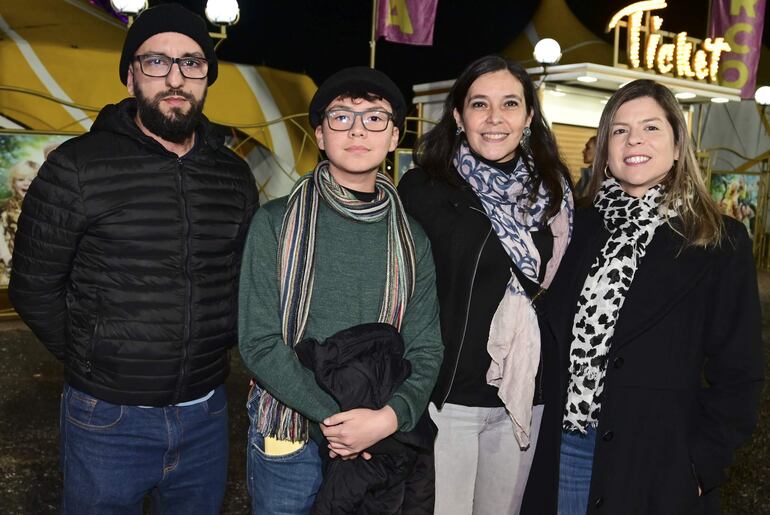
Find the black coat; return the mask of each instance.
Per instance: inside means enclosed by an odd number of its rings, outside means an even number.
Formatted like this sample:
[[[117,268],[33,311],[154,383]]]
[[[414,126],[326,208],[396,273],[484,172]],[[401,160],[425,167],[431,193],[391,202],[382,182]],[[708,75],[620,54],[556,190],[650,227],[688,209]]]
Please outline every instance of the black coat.
[[[724,482],[736,448],[748,440],[755,426],[763,373],[760,335],[761,319],[751,244],[744,226],[732,219],[725,219],[726,237],[718,247],[682,247],[682,238],[667,225],[661,225],[650,243],[622,307],[609,352],[596,440],[588,513],[676,515],[719,512],[718,486]],[[587,208],[576,213],[574,237],[544,302],[550,333],[559,349],[560,381],[547,391],[544,417],[522,512],[541,515],[556,513],[559,449],[563,411],[565,403],[572,327],[578,298],[589,269],[609,235],[597,210]],[[700,499],[697,494],[699,484],[705,493]]]
[[[67,383],[96,397],[116,404],[165,405],[196,399],[224,382],[229,369],[227,350],[237,341],[237,280],[245,232],[259,200],[255,182],[247,164],[224,145],[224,139],[202,118],[194,148],[181,159],[141,132],[134,121],[135,100],[131,99],[103,108],[89,133],[65,142],[51,154],[26,194],[16,236],[9,295],[16,311],[53,355],[64,362]]]
[[[482,341],[485,345],[488,333],[481,335],[468,335],[468,326],[471,298],[482,252],[494,252],[499,260],[506,263],[506,272],[492,291],[486,291],[473,298],[480,305],[474,306],[475,314],[487,322],[481,324],[487,331],[493,316],[504,294],[510,275],[507,269],[512,268],[518,273],[495,233],[478,197],[469,186],[461,182],[460,186],[451,185],[443,181],[432,180],[424,170],[416,168],[404,175],[398,186],[399,195],[406,211],[421,224],[430,240],[436,268],[437,293],[440,306],[440,318],[442,338],[445,348],[443,361],[431,399],[439,408],[444,404],[450,392],[463,346],[468,341]],[[525,289],[533,286],[533,291],[526,291],[531,297],[538,292],[538,286],[519,273],[519,280]],[[535,404],[541,403],[542,393],[539,386],[535,392]],[[535,380],[538,386],[543,383],[542,369]]]
[[[366,450],[373,455],[369,461],[361,458],[352,460],[330,459],[325,445],[320,445],[320,453],[324,463],[324,478],[313,508],[313,514],[429,514],[433,512],[435,484],[432,463],[432,448],[437,429],[425,410],[413,431],[397,432]],[[398,388],[411,375],[411,363],[404,358],[404,343],[399,332],[391,325],[383,323],[369,323],[355,326],[339,332],[325,340],[323,344],[313,339],[302,340],[295,348],[298,358],[303,365],[313,371],[319,386],[336,400],[342,411],[359,408],[378,409],[386,405]]]

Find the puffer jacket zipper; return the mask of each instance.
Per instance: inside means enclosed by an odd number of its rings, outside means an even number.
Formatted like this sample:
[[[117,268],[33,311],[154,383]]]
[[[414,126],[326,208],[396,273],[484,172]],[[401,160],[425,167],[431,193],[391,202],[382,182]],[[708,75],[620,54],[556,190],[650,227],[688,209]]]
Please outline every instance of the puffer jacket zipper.
[[[91,375],[93,368],[93,359],[98,331],[101,323],[101,318],[100,307],[97,307],[97,309],[94,326],[89,341],[86,358],[84,362],[84,370],[89,377]]]
[[[175,404],[181,401],[182,390],[185,383],[188,370],[189,359],[190,327],[192,318],[191,309],[191,288],[190,265],[190,224],[186,194],[184,183],[183,171],[184,163],[182,158],[177,158],[177,176],[179,191],[179,196],[182,215],[182,258],[185,283],[185,313],[183,325],[182,356],[177,384],[172,403]]]
[[[93,366],[95,350],[100,327],[102,323],[102,296],[101,291],[97,288],[94,293],[95,311],[95,316],[94,325],[89,338],[83,361],[82,360],[85,374],[90,377],[93,370]],[[68,304],[72,304],[70,300],[67,300]],[[72,294],[68,293],[68,297]]]

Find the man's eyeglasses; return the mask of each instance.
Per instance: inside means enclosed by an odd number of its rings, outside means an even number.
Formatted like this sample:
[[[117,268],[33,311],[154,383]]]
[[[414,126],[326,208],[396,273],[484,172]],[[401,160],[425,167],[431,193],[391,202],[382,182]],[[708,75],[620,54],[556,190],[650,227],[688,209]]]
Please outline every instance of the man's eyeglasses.
[[[389,121],[393,118],[393,114],[385,111],[377,110],[369,110],[360,112],[335,108],[326,112],[326,117],[329,128],[336,131],[346,131],[351,129],[355,122],[355,117],[361,117],[363,125],[368,131],[381,132],[387,128]]]
[[[175,63],[177,64],[181,73],[185,78],[192,79],[202,79],[206,77],[208,72],[208,61],[204,58],[191,56],[175,58],[160,54],[146,54],[134,56],[134,59],[139,62],[141,70],[145,75],[152,77],[166,77]]]

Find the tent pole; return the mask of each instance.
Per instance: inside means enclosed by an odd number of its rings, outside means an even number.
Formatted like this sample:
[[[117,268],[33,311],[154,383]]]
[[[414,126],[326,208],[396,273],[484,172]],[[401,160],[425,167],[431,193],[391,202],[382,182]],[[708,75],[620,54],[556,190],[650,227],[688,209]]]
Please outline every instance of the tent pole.
[[[371,28],[370,51],[370,60],[369,64],[370,68],[375,68],[376,37],[377,17],[378,0],[372,0],[372,21]]]

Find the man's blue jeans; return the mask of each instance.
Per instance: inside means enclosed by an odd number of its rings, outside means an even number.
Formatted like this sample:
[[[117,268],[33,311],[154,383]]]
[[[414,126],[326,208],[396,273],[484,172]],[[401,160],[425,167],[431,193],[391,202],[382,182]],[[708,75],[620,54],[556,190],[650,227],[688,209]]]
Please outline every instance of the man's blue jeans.
[[[227,471],[228,437],[227,399],[224,385],[218,387],[208,400],[190,406],[150,408],[111,404],[65,385],[61,406],[60,434],[61,438],[61,464],[64,480],[62,513],[66,515],[142,514],[143,499],[147,493],[152,495],[153,513],[171,515],[218,514],[224,497]]]
[[[249,394],[247,405],[250,422],[247,449],[247,463],[248,489],[251,499],[251,515],[296,515],[309,514],[322,481],[322,466],[318,446],[311,440],[300,449],[290,454],[281,456],[269,456],[264,453],[264,437],[255,429],[254,424],[259,396],[259,388],[255,386]]]
[[[589,426],[586,435],[573,432],[563,431],[560,453],[560,474],[558,508],[558,515],[586,515],[592,473],[593,459],[597,429],[593,426]]]

